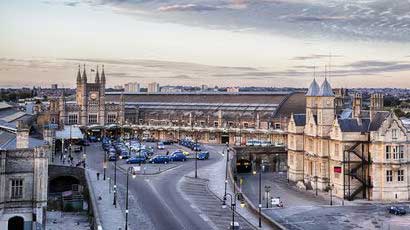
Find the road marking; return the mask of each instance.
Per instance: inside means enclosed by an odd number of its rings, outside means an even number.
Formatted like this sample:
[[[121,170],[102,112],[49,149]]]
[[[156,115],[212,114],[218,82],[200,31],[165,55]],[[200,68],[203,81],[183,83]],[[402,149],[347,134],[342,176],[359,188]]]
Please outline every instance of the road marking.
[[[174,218],[179,224],[179,225],[183,227],[183,229],[186,229],[184,225],[173,211],[163,199],[160,195],[156,189],[153,185],[154,184],[148,183],[148,184],[151,188],[153,192],[157,197],[161,204],[162,203],[166,209],[168,209],[171,214]]]

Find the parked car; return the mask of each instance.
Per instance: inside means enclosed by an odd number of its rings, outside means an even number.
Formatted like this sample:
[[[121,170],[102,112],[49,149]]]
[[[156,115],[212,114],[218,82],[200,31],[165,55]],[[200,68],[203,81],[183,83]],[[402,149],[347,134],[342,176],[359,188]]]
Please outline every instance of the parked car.
[[[98,142],[98,138],[94,136],[89,136],[89,141],[92,142]]]
[[[200,160],[204,160],[209,159],[209,153],[208,151],[204,151],[197,154],[197,159]]]
[[[201,146],[200,144],[196,143],[192,146],[192,150],[197,151],[202,151]]]
[[[116,157],[117,159],[116,154],[110,154],[108,158],[108,161],[116,161]]]
[[[133,156],[135,157],[132,157],[126,160],[126,163],[129,164],[134,164],[145,163],[146,159],[145,157],[141,156],[142,157],[137,156]]]
[[[161,150],[165,149],[164,143],[163,142],[159,142],[157,146],[157,148]]]
[[[173,161],[186,161],[187,157],[181,152],[175,152],[170,155],[170,160]]]
[[[130,157],[130,153],[126,150],[122,151],[119,153],[119,158],[122,159],[128,159]]]
[[[168,156],[162,155],[157,155],[155,156],[149,160],[149,163],[162,163],[167,164],[170,160]]]
[[[405,215],[406,213],[406,209],[404,207],[394,206],[390,206],[388,209],[389,213],[396,215]]]
[[[161,142],[165,145],[171,145],[175,142],[172,140],[166,139],[168,140],[162,140]]]

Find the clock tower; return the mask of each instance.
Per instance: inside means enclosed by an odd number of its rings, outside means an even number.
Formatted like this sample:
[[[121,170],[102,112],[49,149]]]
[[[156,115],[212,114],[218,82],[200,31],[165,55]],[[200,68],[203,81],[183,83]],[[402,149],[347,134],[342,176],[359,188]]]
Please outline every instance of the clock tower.
[[[104,125],[105,117],[105,79],[104,66],[102,69],[101,79],[100,80],[99,69],[97,65],[95,80],[94,82],[88,82],[87,77],[85,65],[84,66],[83,73],[80,77],[80,66],[77,75],[77,87],[76,98],[77,104],[80,110],[80,125],[86,126],[91,125],[95,125],[99,124]]]

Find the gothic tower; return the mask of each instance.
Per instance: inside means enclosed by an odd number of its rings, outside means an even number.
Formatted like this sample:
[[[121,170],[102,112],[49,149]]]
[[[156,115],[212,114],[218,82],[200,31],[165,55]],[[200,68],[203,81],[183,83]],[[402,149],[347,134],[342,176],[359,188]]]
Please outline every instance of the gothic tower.
[[[82,84],[81,91],[81,99],[79,104],[78,102],[79,108],[80,106],[80,124],[84,126],[85,126],[88,124],[87,119],[88,114],[87,113],[87,78],[85,65],[84,63],[83,70],[83,71],[81,83]]]
[[[105,118],[106,114],[105,113],[105,88],[106,78],[105,76],[104,65],[102,65],[101,80],[100,78],[99,87],[99,121],[100,125],[105,125]],[[97,76],[98,74],[98,67],[97,69]]]
[[[318,135],[322,137],[326,137],[328,136],[334,121],[335,117],[335,96],[333,92],[332,88],[326,77],[319,90],[319,92],[317,98],[317,119],[318,131]]]
[[[317,97],[319,93],[319,87],[317,83],[315,77],[314,79],[310,85],[307,93],[306,94],[306,114],[307,120],[312,114],[313,116],[317,115]]]

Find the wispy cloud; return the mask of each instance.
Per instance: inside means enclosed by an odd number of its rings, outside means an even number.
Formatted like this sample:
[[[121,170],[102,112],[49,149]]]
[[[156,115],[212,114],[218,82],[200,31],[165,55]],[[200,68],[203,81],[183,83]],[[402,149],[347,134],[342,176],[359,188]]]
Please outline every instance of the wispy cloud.
[[[208,27],[211,25],[221,28],[236,30],[240,28],[254,28],[260,31],[275,32],[279,31],[284,34],[296,36],[332,36],[338,39],[343,37],[348,38],[378,39],[389,40],[410,41],[410,2],[401,0],[346,0],[342,1],[330,0],[203,0],[159,0],[155,1],[149,0],[87,0],[86,3],[93,6],[109,6],[128,14],[132,11],[145,12],[148,19],[166,21],[183,24]],[[75,1],[69,1],[68,5],[76,5]],[[165,12],[175,12],[169,15]]]
[[[160,11],[166,12],[171,11],[210,11],[217,10],[217,7],[209,6],[205,5],[191,4],[174,4],[176,5],[172,5],[162,6],[157,9]]]
[[[329,55],[317,54],[311,54],[313,55],[305,56],[300,56],[294,57],[290,60],[302,61],[307,60],[322,59],[326,59],[333,58],[344,57],[341,55],[333,55],[327,54]]]

